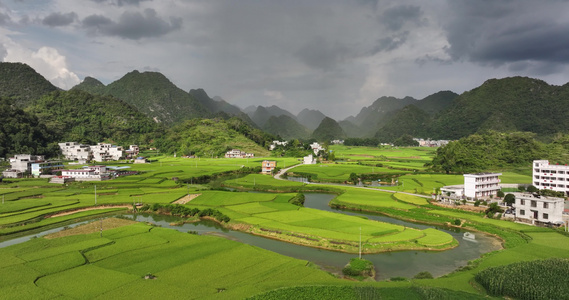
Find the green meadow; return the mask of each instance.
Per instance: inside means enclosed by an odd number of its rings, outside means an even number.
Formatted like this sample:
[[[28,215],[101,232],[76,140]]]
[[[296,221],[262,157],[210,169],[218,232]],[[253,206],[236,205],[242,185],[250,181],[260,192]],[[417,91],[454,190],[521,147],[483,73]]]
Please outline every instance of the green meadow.
[[[382,175],[397,181],[397,185],[365,188],[338,185],[310,184],[275,179],[271,176],[246,173],[260,166],[264,158],[242,159],[189,158],[154,156],[151,163],[138,165],[117,163],[111,165],[140,173],[102,182],[51,184],[45,179],[5,179],[0,185],[0,241],[53,227],[132,209],[134,203],[149,204],[170,204],[189,195],[200,195],[182,205],[201,209],[216,209],[231,219],[225,226],[258,235],[301,245],[357,253],[361,231],[363,251],[368,253],[403,250],[441,250],[461,244],[444,232],[431,228],[420,230],[358,217],[297,206],[288,202],[300,192],[325,191],[337,194],[329,205],[348,209],[373,211],[397,218],[439,225],[461,222],[459,226],[470,231],[483,231],[499,237],[505,249],[487,254],[452,273],[435,279],[410,279],[376,282],[351,282],[338,279],[307,262],[280,255],[255,247],[217,237],[193,235],[140,223],[103,231],[102,238],[99,232],[54,238],[35,238],[27,242],[0,249],[0,294],[7,299],[83,299],[138,298],[241,299],[251,297],[255,299],[360,299],[364,298],[399,299],[478,299],[486,297],[486,290],[473,280],[480,271],[513,263],[554,257],[568,259],[569,237],[553,229],[536,227],[486,217],[482,214],[433,206],[423,197],[408,194],[429,195],[442,186],[463,183],[463,175],[424,173],[424,164],[430,161],[434,148],[384,148],[350,147],[333,145],[332,149],[340,162],[301,166],[298,158],[271,158],[281,168],[299,165],[288,172],[313,175],[313,180],[332,183],[347,181],[351,173]],[[531,183],[531,174],[526,170],[500,170],[502,183]],[[257,192],[251,193],[216,190],[220,186]],[[220,185],[207,184],[207,180],[216,179],[221,174]]]

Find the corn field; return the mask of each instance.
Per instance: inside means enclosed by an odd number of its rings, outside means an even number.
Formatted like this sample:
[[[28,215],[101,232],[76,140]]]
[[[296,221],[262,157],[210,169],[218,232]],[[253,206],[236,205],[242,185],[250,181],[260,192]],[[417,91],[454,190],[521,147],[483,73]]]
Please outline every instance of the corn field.
[[[498,267],[489,268],[478,273],[475,278],[477,282],[484,286],[489,294],[496,296],[506,296],[518,299],[536,300],[541,299],[569,299],[569,260],[565,259],[552,258],[550,259],[516,263]]]

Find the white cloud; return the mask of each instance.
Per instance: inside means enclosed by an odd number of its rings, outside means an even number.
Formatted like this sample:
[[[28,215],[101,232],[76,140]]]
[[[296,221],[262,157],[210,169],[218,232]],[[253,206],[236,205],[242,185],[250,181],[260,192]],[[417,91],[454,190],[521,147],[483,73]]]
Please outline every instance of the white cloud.
[[[21,62],[29,65],[53,84],[58,87],[64,89],[69,89],[80,82],[79,78],[74,72],[70,71],[67,65],[66,57],[60,54],[57,49],[50,47],[42,47],[35,51],[26,48],[10,40],[5,40],[3,44],[7,54],[3,57],[5,62]]]

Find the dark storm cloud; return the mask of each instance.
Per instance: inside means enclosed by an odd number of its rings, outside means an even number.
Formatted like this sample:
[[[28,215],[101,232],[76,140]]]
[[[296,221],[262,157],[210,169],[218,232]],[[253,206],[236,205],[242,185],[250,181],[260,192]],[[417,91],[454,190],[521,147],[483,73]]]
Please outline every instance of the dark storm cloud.
[[[483,64],[497,65],[527,61],[551,62],[569,62],[569,24],[564,16],[569,9],[569,1],[547,1],[548,5],[535,1],[449,1],[452,18],[444,25],[449,46],[446,52],[455,60],[467,60]],[[543,71],[556,70],[543,63],[539,69]],[[525,64],[515,64],[510,70],[520,70]]]
[[[42,24],[51,27],[64,26],[68,25],[74,22],[77,18],[77,14],[73,12],[63,14],[63,13],[56,12],[49,15],[43,19]]]
[[[0,13],[0,25],[5,25],[11,23],[11,19],[9,15],[2,13]]]
[[[98,15],[93,15],[86,17],[83,21],[83,27],[92,33],[111,36],[118,36],[123,38],[136,40],[147,37],[158,37],[166,34],[170,32],[181,28],[182,20],[178,18],[170,18],[170,22],[165,21],[157,16],[156,10],[150,9],[145,9],[143,14],[136,12],[126,12],[122,14],[117,22],[114,21],[104,16]]]
[[[372,54],[376,54],[383,51],[391,51],[396,49],[406,42],[409,33],[410,32],[406,31],[404,32],[399,34],[395,34],[378,40],[377,44],[372,50]]]
[[[411,22],[419,25],[425,21],[422,18],[423,12],[419,6],[407,5],[400,5],[388,8],[387,8],[380,17],[380,21],[385,24],[388,29],[395,31],[401,29],[407,22]]]
[[[91,0],[91,1],[99,3],[105,3],[119,6],[128,5],[138,5],[142,2],[147,1],[153,1],[151,0]]]
[[[309,66],[323,70],[329,70],[334,68],[337,64],[343,60],[348,53],[347,47],[340,45],[342,44],[328,42],[325,38],[319,36],[309,41],[300,47],[300,49],[296,52],[296,56],[304,63]]]

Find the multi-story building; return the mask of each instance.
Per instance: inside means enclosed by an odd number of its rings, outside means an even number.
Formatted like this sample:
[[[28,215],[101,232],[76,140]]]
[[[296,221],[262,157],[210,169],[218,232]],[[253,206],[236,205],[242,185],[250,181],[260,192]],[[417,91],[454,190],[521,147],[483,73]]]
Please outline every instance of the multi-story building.
[[[71,178],[76,181],[97,181],[106,180],[110,179],[110,175],[107,171],[106,166],[90,166],[83,169],[66,170],[62,170],[61,178]]]
[[[276,167],[276,161],[274,161],[264,160],[262,163],[262,173],[265,174],[271,174],[272,172]]]
[[[136,145],[131,145],[130,144],[129,149],[125,150],[127,160],[128,159],[136,159],[139,154],[140,150],[138,146]]]
[[[9,159],[11,167],[7,170],[2,173],[4,177],[9,178],[17,178],[22,177],[23,174],[27,172],[31,174],[31,165],[34,163],[44,162],[44,157],[39,155],[19,154]]]
[[[546,223],[559,224],[563,222],[564,199],[561,198],[541,196],[537,194],[525,193],[512,193],[515,197],[515,218],[522,221],[531,222],[533,225],[535,222]]]
[[[569,194],[569,166],[565,164],[566,165],[550,165],[548,160],[534,160],[532,166],[532,181],[534,186],[539,189],[545,189],[562,192]]]
[[[500,180],[498,176],[503,175],[500,173],[478,173],[474,174],[464,174],[464,194],[466,197],[477,198],[484,198],[494,196],[500,191],[501,187],[499,186]]]
[[[304,157],[303,162],[305,164],[316,164],[316,160],[313,156],[312,154],[309,155]]]
[[[99,143],[94,146],[89,146],[92,153],[93,160],[99,162],[118,160],[123,157],[123,148],[120,146],[116,146],[111,144],[103,143]]]
[[[65,159],[68,160],[79,161],[80,163],[84,163],[92,159],[92,154],[89,146],[87,145],[80,144],[76,142],[66,142],[64,143],[60,143],[58,144],[60,148]]]

